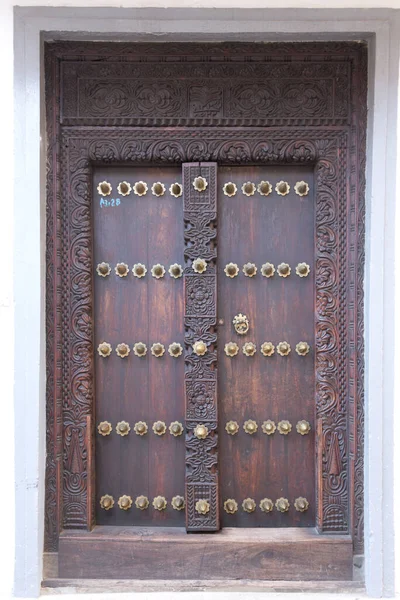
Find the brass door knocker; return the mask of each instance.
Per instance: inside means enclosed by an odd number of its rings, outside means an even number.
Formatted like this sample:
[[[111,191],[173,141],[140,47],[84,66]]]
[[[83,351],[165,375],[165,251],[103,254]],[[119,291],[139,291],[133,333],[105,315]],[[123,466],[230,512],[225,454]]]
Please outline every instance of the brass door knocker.
[[[234,317],[233,322],[234,327],[237,334],[240,335],[244,335],[248,332],[249,328],[249,322],[247,316],[240,313]]]

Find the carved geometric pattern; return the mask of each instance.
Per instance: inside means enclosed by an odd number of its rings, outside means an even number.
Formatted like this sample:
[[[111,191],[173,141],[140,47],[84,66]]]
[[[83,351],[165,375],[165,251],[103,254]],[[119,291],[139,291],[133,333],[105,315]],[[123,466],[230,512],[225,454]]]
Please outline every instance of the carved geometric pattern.
[[[192,276],[188,275],[185,278],[185,316],[190,317],[206,317],[215,315],[216,299],[215,275],[206,275],[204,274],[199,277],[195,275]]]
[[[186,519],[188,531],[214,531],[219,529],[218,512],[218,489],[216,484],[206,484],[186,483]],[[209,512],[204,515],[198,513],[195,509],[197,500],[207,500],[210,506]]]
[[[217,402],[216,335],[215,330],[217,313],[216,292],[217,287],[216,262],[216,228],[217,208],[216,204],[217,192],[217,165],[213,163],[198,163],[196,164],[183,164],[185,265],[184,279],[185,293],[185,381],[186,407],[186,483],[213,483],[217,492],[218,478],[217,433]],[[219,530],[219,508],[217,500],[210,504],[210,511],[205,519],[200,517],[190,503],[195,501],[195,496],[186,499],[186,526],[188,531]],[[205,424],[210,431],[206,439],[199,439],[192,433],[196,423],[190,422],[191,414],[197,415],[199,421]],[[207,274],[190,274],[192,256],[207,259]],[[204,192],[195,191],[192,183],[195,178],[200,176],[204,177],[208,184]],[[196,340],[202,340],[207,346],[207,352],[202,356],[198,356],[193,350],[193,345]],[[206,421],[210,412],[214,418],[214,423]],[[206,257],[201,251],[207,248]]]
[[[363,351],[363,278],[365,219],[364,215],[367,54],[362,44],[326,43],[263,45],[245,44],[191,45],[173,44],[142,45],[78,44],[63,42],[46,47],[46,81],[48,154],[47,167],[46,320],[47,392],[45,550],[56,551],[61,527],[90,528],[93,524],[93,474],[91,459],[93,435],[88,419],[93,412],[92,294],[90,177],[92,163],[121,164],[172,164],[208,162],[223,164],[313,164],[316,172],[316,256],[315,260],[317,460],[317,525],[320,531],[353,533],[355,551],[363,552],[363,446],[364,424],[363,399],[364,372]],[[210,430],[217,419],[215,396],[213,409],[209,401],[211,390],[193,392],[198,382],[216,382],[215,315],[185,316],[185,378],[188,424],[205,423]],[[189,197],[191,211],[185,210],[185,276],[193,276],[192,261],[199,256],[208,261],[206,276],[215,274],[216,236],[214,207],[207,213],[205,198]],[[217,484],[187,483],[188,520],[194,530],[217,529]],[[126,86],[137,80],[136,101],[141,113],[123,113],[124,89],[113,98],[101,88],[119,76]],[[195,501],[208,498],[211,509],[207,516],[196,514]],[[206,342],[209,351],[200,358],[190,348],[198,338]],[[188,105],[171,88],[153,87],[156,82],[181,86]],[[188,431],[188,466],[196,472],[191,435]],[[206,465],[217,459],[206,444],[202,452]],[[247,109],[252,97],[246,90],[258,85],[254,110]],[[298,83],[303,113],[291,88],[294,82]],[[164,128],[179,123],[180,129],[173,132]],[[208,96],[198,89],[208,86]],[[214,440],[214,429],[205,440]],[[213,476],[213,465],[204,472]],[[212,186],[212,177],[202,172]]]
[[[211,380],[200,379],[196,380],[187,378],[185,382],[186,410],[186,419],[189,420],[216,421],[216,399],[217,383],[215,379]]]

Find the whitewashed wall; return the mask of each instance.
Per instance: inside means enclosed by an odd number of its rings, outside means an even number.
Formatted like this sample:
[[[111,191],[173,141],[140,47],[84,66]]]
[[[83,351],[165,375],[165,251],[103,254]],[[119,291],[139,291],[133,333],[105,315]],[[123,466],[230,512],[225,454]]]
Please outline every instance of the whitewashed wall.
[[[38,114],[38,85],[34,84],[40,57],[21,45],[21,40],[36,35],[41,22],[56,23],[54,30],[119,32],[125,27],[126,19],[118,21],[117,7],[160,7],[135,30],[142,32],[189,32],[195,21],[200,32],[220,31],[221,39],[229,39],[243,21],[264,39],[267,19],[275,19],[270,31],[304,32],[304,40],[308,32],[341,31],[351,32],[345,24],[347,20],[355,23],[354,30],[361,33],[369,20],[380,20],[381,31],[391,32],[391,22],[399,18],[397,14],[383,9],[400,9],[400,0],[264,0],[96,0],[74,0],[63,2],[40,0],[20,1],[18,6],[45,7],[25,20],[23,37],[19,28],[16,33],[17,87],[24,82],[28,85],[24,94],[18,93],[15,108],[13,85],[14,40],[13,1],[0,0],[0,102],[2,119],[0,153],[1,192],[0,201],[0,232],[1,250],[0,297],[1,433],[0,437],[1,461],[0,471],[3,496],[2,545],[0,598],[11,596],[14,583],[14,556],[18,557],[15,590],[21,595],[33,597],[37,594],[41,565],[41,543],[43,527],[44,400],[43,325],[43,211],[40,202],[40,133]],[[372,583],[368,590],[376,595],[388,590],[386,582],[391,579],[391,556],[385,555],[385,540],[395,527],[397,533],[397,590],[400,594],[400,470],[399,451],[393,464],[392,443],[388,448],[386,433],[392,429],[400,433],[400,387],[393,376],[394,352],[398,372],[400,367],[399,319],[394,320],[394,303],[400,309],[400,217],[394,215],[395,196],[400,197],[396,185],[396,165],[392,157],[400,154],[400,136],[395,137],[397,103],[398,49],[399,40],[392,31],[385,72],[376,72],[371,81],[372,86],[380,77],[389,93],[375,96],[376,106],[370,106],[368,169],[372,172],[380,166],[385,169],[381,177],[369,178],[370,219],[367,237],[367,318],[372,326],[367,328],[368,398],[371,409],[367,435],[369,458],[366,475],[370,498],[382,496],[383,508],[378,517],[372,510],[367,516],[367,545],[376,555],[369,568],[379,563],[379,572],[369,573]],[[72,10],[58,17],[55,12],[50,14],[47,7],[115,7],[106,23],[96,28],[97,11],[81,13]],[[194,22],[187,10],[171,14],[167,8],[208,8],[197,12]],[[270,18],[262,8],[280,9],[291,7],[288,13],[273,11]],[[14,492],[16,496],[17,542],[15,546]],[[227,8],[222,20],[211,8]],[[334,9],[339,12],[303,11],[307,9]],[[380,131],[375,130],[372,114],[379,120]],[[18,444],[14,452],[14,425],[18,434]],[[261,9],[248,15],[238,9]],[[363,9],[379,7],[375,14]],[[17,154],[15,174],[13,148]],[[395,253],[397,258],[397,272],[393,265]],[[396,497],[390,495],[393,481]],[[20,142],[29,138],[29,146]],[[385,522],[385,515],[390,515],[390,522]],[[345,13],[338,9],[355,9]]]

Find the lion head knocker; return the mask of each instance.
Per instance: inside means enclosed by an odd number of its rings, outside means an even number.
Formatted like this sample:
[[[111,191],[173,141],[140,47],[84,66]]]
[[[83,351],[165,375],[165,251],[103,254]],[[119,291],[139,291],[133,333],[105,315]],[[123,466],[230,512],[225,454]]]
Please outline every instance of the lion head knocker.
[[[244,315],[240,313],[234,317],[233,322],[234,327],[237,334],[242,335],[243,335],[247,333],[249,329],[249,323],[248,318]]]

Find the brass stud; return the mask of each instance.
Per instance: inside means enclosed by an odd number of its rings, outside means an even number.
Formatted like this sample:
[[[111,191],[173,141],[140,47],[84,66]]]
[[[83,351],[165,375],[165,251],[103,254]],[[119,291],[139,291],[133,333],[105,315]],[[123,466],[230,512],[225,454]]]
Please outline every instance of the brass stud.
[[[96,270],[99,276],[103,277],[107,277],[111,272],[111,268],[109,264],[110,263],[103,262],[98,264]]]
[[[295,509],[300,512],[306,512],[309,507],[309,503],[306,498],[302,497],[299,497],[295,499],[294,504]]]
[[[152,194],[158,197],[163,196],[165,193],[166,189],[164,184],[160,182],[157,182],[153,184],[151,188]]]
[[[132,499],[131,497],[127,495],[122,495],[118,500],[118,506],[123,510],[128,510],[131,508],[132,504]]]
[[[301,197],[306,196],[309,192],[309,184],[304,181],[300,181],[296,183],[294,187],[295,193]]]
[[[197,424],[193,431],[193,432],[195,436],[199,439],[205,439],[208,435],[209,431],[207,427],[206,426],[202,424]]]
[[[148,189],[148,184],[142,181],[137,181],[139,182],[135,182],[133,188],[134,193],[139,196],[143,196],[147,193]]]
[[[152,355],[158,358],[163,356],[165,352],[165,348],[164,345],[158,342],[156,343],[154,343],[151,347],[151,351]]]
[[[138,342],[134,344],[133,349],[134,354],[139,357],[143,357],[146,355],[147,351],[147,345],[142,342]]]
[[[285,263],[282,263],[277,266],[278,275],[281,277],[285,278],[289,276],[291,272],[291,268],[290,268],[289,264]]]
[[[120,421],[122,422],[118,422],[116,426],[116,433],[123,437],[128,435],[131,429],[129,423],[125,421]]]
[[[201,499],[196,502],[195,507],[196,512],[200,514],[205,515],[210,511],[210,505],[208,501],[204,499]]]
[[[133,275],[138,278],[142,278],[146,275],[147,271],[147,269],[145,265],[141,263],[135,263],[132,270],[133,271]]]
[[[246,275],[244,276],[250,277],[250,278],[255,276],[257,272],[257,268],[255,264],[248,262],[250,263],[246,263],[243,267],[243,273]]]
[[[287,196],[285,195],[289,194],[290,189],[290,185],[286,182],[282,180],[276,184],[275,189],[278,195],[283,196]]]
[[[249,328],[249,322],[247,316],[240,313],[234,317],[233,322],[232,320],[236,333],[240,335],[244,335],[248,332]]]
[[[182,186],[180,183],[176,182],[172,184],[171,185],[169,189],[169,190],[172,196],[177,198],[181,196],[182,196],[183,190]]]
[[[98,183],[97,189],[98,193],[103,196],[107,196],[111,194],[112,188],[111,184],[109,182],[105,181]]]
[[[130,346],[125,343],[121,343],[117,345],[116,350],[115,350],[117,355],[122,358],[123,358],[127,357],[130,353]]]
[[[201,192],[205,191],[208,185],[208,183],[206,179],[200,176],[199,176],[194,179],[192,183],[194,188],[197,192]]]
[[[239,430],[239,426],[237,422],[232,420],[228,422],[227,421],[225,428],[225,429],[229,435],[233,435],[237,434]]]
[[[279,342],[276,348],[279,355],[283,356],[287,356],[291,351],[291,347],[289,343],[285,341],[281,342]]]
[[[289,502],[286,498],[280,497],[282,498],[278,498],[275,503],[275,506],[278,511],[283,513],[288,511],[290,506]]]
[[[180,422],[176,421],[174,422],[172,422],[169,426],[169,433],[175,437],[182,435],[183,431],[183,426]]]
[[[201,258],[196,258],[192,263],[192,267],[195,272],[200,274],[205,272],[207,268],[207,264],[206,261]]]
[[[165,269],[163,265],[159,264],[155,264],[151,269],[151,273],[154,278],[159,279],[165,276]]]
[[[112,350],[111,344],[110,344],[107,342],[101,342],[98,346],[97,350],[98,350],[99,355],[105,358],[106,357],[107,357],[111,354]]]
[[[257,423],[253,420],[248,420],[244,422],[243,428],[244,430],[247,434],[252,435],[256,433],[258,428],[258,427]]]
[[[300,277],[306,277],[309,275],[310,271],[310,267],[307,263],[303,262],[304,263],[298,263],[298,265],[296,267],[296,274]]]
[[[272,500],[268,498],[264,498],[260,501],[259,506],[261,510],[261,511],[267,513],[272,512],[273,508],[274,505]]]
[[[176,342],[173,343],[168,346],[168,353],[169,353],[171,357],[177,358],[182,355],[183,349],[181,344]]]
[[[181,278],[183,274],[183,271],[182,266],[176,263],[175,263],[169,267],[168,271],[171,277],[175,279]]]
[[[135,503],[136,508],[140,509],[141,510],[145,510],[147,509],[149,505],[149,501],[147,497],[142,495],[136,498]]]
[[[184,509],[185,507],[185,500],[183,496],[177,495],[172,498],[171,503],[173,509],[180,511]]]
[[[123,181],[124,182],[120,182],[117,187],[117,190],[119,194],[125,197],[131,193],[131,186],[129,182]]]
[[[122,277],[126,277],[128,275],[129,269],[128,265],[125,263],[118,263],[115,267],[115,271],[116,275],[122,278]]]
[[[266,277],[267,278],[273,277],[273,276],[275,272],[275,268],[273,264],[268,262],[267,262],[262,265],[261,270],[262,276]]]
[[[262,423],[262,432],[268,435],[273,435],[276,430],[276,426],[274,421],[270,420],[267,420]]]
[[[245,512],[250,513],[254,512],[256,508],[256,504],[254,500],[251,498],[245,498],[242,503],[242,507]]]
[[[302,341],[296,345],[296,351],[298,355],[303,356],[307,355],[309,353],[310,349],[309,343]]]
[[[165,434],[166,430],[166,424],[162,421],[156,421],[153,425],[152,427],[153,431],[156,435],[161,436]]]
[[[237,355],[239,351],[239,346],[234,342],[230,342],[226,344],[225,343],[224,350],[225,354],[230,357],[233,357]]]
[[[112,508],[113,508],[115,502],[112,496],[108,494],[105,495],[100,498],[100,504],[101,508],[105,510],[109,510]]]
[[[231,197],[235,195],[237,191],[237,187],[235,183],[231,182],[227,182],[229,183],[225,183],[223,187],[223,192],[225,196]]]
[[[261,352],[263,355],[264,356],[269,357],[273,355],[275,351],[275,348],[273,343],[271,342],[264,342],[261,346]]]
[[[165,497],[161,496],[158,496],[154,498],[152,503],[154,508],[155,509],[159,511],[165,510],[167,507],[167,502]]]
[[[262,181],[258,184],[257,189],[257,191],[261,194],[259,195],[268,196],[272,191],[272,186],[269,181]]]
[[[104,422],[100,422],[97,428],[100,435],[105,436],[111,435],[110,434],[112,430],[112,426],[111,423],[107,421],[102,421]]]
[[[255,354],[257,350],[256,345],[252,342],[247,342],[247,343],[243,345],[242,351],[246,356],[251,357]]]
[[[278,430],[280,434],[285,435],[289,434],[291,431],[292,427],[291,423],[287,420],[280,420],[278,424]]]
[[[233,514],[237,512],[238,510],[238,505],[235,499],[227,499],[224,503],[224,505],[223,506],[225,511],[229,514]]]
[[[306,435],[310,432],[311,428],[310,424],[308,421],[304,420],[301,420],[297,422],[296,427],[297,432],[301,435]]]
[[[255,184],[249,181],[247,182],[246,182],[242,185],[241,189],[244,195],[245,195],[248,197],[253,196],[256,190],[256,188]]]
[[[238,265],[235,263],[231,263],[233,262],[229,263],[225,266],[224,271],[227,277],[232,278],[236,277],[238,275],[239,271]]]
[[[192,346],[194,351],[198,356],[202,356],[207,352],[207,348],[206,343],[200,340],[201,341],[196,341]]]
[[[140,421],[136,423],[135,422],[134,429],[135,433],[140,436],[142,436],[146,434],[148,430],[148,426],[147,426],[146,422]]]

